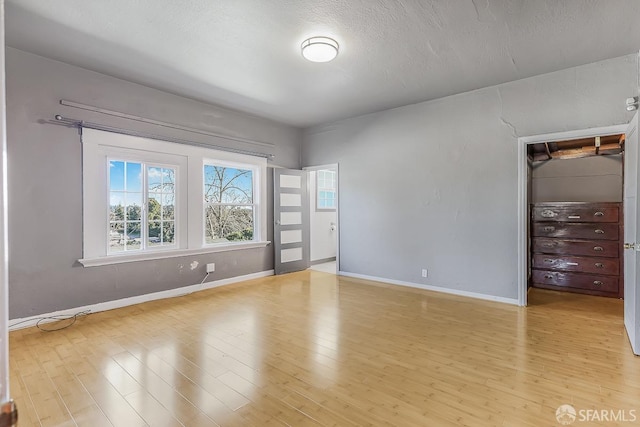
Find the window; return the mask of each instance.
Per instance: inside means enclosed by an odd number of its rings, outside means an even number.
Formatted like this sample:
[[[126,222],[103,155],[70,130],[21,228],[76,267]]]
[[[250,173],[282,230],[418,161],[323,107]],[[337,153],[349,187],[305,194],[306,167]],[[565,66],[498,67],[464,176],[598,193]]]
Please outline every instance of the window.
[[[108,253],[113,253],[171,247],[175,246],[175,187],[176,167],[151,166],[140,162],[108,159],[109,173],[109,240]]]
[[[317,210],[335,210],[337,205],[336,188],[336,172],[333,170],[318,170],[316,177],[316,199],[317,203],[316,206]]]
[[[204,215],[205,219],[204,226],[205,243],[210,244],[233,241],[249,241],[254,239],[254,218],[255,212],[253,182],[253,170],[230,166],[204,164],[204,198],[205,208]]]
[[[83,258],[79,260],[84,266],[92,266],[266,246],[266,204],[262,202],[266,193],[266,159],[240,154],[156,140],[88,129],[83,129]]]

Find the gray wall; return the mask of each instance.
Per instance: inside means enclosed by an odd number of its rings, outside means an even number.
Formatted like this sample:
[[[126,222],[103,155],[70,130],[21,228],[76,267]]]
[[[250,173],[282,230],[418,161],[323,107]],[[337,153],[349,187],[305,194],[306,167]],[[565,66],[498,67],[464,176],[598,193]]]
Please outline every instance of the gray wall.
[[[637,94],[636,54],[449,97],[340,121],[306,130],[303,137],[302,165],[340,163],[340,269],[347,272],[426,284],[508,298],[517,298],[517,137],[625,123],[633,116],[624,109],[624,99]],[[429,278],[421,278],[421,268],[429,269]]]
[[[537,162],[533,165],[531,177],[532,202],[580,201],[589,202],[622,202],[623,184],[623,160],[622,155],[613,155],[571,159],[555,159],[544,162]]]
[[[7,52],[7,95],[9,198],[10,318],[18,318],[196,284],[204,278],[204,263],[216,262],[216,271],[210,281],[273,269],[273,247],[154,261],[148,261],[101,267],[84,268],[75,261],[82,257],[82,182],[81,145],[77,130],[41,123],[57,114],[146,132],[257,151],[273,151],[276,156],[275,165],[296,168],[300,166],[300,150],[301,130],[245,114],[198,102],[9,48]],[[265,148],[161,128],[58,105],[60,98],[228,135],[276,144],[273,149]],[[269,224],[272,224],[272,197],[268,197]],[[201,264],[195,271],[190,270],[189,265],[194,260]],[[269,239],[273,236],[270,226]]]

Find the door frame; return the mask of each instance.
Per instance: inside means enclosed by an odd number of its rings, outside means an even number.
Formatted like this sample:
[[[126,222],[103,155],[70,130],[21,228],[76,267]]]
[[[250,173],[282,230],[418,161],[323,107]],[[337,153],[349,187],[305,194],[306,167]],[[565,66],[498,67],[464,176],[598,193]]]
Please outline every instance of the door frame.
[[[335,163],[331,164],[325,164],[321,165],[304,167],[303,170],[308,171],[315,171],[325,169],[336,169],[336,242],[336,275],[340,272],[340,218],[339,210],[340,202],[340,178],[339,163]],[[308,188],[309,197],[315,197],[315,189]],[[307,185],[310,186],[310,180],[307,180]],[[309,245],[311,245],[311,237],[309,240]]]
[[[2,203],[0,210],[0,413],[4,415],[9,414],[9,420],[17,419],[17,410],[11,398],[10,391],[9,356],[9,299],[8,260],[8,209],[7,200],[8,188],[7,161],[6,101],[5,39],[5,0],[0,0],[0,199]]]
[[[518,286],[518,306],[527,306],[527,290],[528,292],[527,267],[528,253],[527,246],[528,238],[527,234],[528,212],[528,180],[527,146],[531,144],[593,137],[611,134],[626,134],[627,124],[584,129],[518,137],[518,196],[517,201],[518,205],[517,212],[518,228],[517,226],[518,242],[518,269],[518,278],[517,282]]]

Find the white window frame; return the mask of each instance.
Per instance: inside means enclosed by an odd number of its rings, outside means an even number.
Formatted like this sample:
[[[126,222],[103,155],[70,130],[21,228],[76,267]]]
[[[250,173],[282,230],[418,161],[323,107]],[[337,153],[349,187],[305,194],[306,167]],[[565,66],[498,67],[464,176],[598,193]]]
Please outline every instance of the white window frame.
[[[316,172],[316,187],[315,191],[316,203],[316,211],[327,212],[336,211],[337,203],[337,174],[335,170],[331,169],[317,169]],[[325,207],[320,207],[320,191],[332,191],[334,194],[334,199],[335,203],[334,207],[327,208]],[[320,180],[319,176],[320,172],[332,172],[334,177],[333,180],[334,184],[334,188],[324,187],[320,187]]]
[[[140,137],[82,128],[83,154],[83,258],[78,260],[83,266],[88,267],[146,260],[169,258],[217,252],[263,247],[271,243],[267,240],[266,167],[268,162],[264,158]],[[150,164],[176,167],[175,222],[176,244],[173,248],[160,247],[139,251],[108,253],[108,208],[108,158],[118,158]],[[223,162],[254,170],[254,201],[257,205],[254,223],[254,240],[204,245],[204,166],[205,160],[217,164]]]
[[[141,247],[139,250],[123,251],[111,251],[110,240],[110,221],[108,218],[107,231],[107,256],[120,256],[125,254],[142,253],[175,249],[179,248],[180,231],[178,226],[180,213],[177,208],[179,205],[179,196],[178,191],[180,167],[176,164],[172,164],[147,161],[142,161],[138,159],[133,160],[122,156],[107,156],[106,160],[107,164],[107,215],[110,216],[110,198],[111,186],[110,179],[111,175],[109,169],[111,162],[115,161],[117,162],[122,161],[132,163],[140,163],[142,176],[141,185],[142,200],[141,203]],[[174,193],[174,244],[157,246],[148,246],[148,205],[149,201],[148,180],[148,168],[175,169],[174,178],[175,182]]]
[[[253,239],[250,241],[261,241],[261,232],[264,226],[259,219],[259,212],[262,200],[260,189],[260,171],[258,166],[244,163],[233,162],[209,158],[203,160],[202,169],[203,173],[202,186],[202,197],[204,198],[205,183],[204,166],[219,166],[239,169],[252,170],[253,199],[254,217],[254,222]],[[205,225],[203,221],[202,230],[202,244],[206,247],[216,247],[222,245],[234,244],[232,243],[206,243]],[[206,205],[203,203],[202,215],[204,220]]]

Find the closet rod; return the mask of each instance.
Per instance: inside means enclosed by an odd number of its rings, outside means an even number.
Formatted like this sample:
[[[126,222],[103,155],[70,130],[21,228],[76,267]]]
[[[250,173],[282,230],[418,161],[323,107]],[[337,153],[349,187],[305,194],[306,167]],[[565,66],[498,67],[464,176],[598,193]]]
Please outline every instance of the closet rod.
[[[47,120],[46,122],[52,124],[80,128],[78,129],[86,128],[116,133],[130,136],[139,137],[181,144],[202,147],[216,150],[265,158],[272,161],[276,155],[269,153],[256,152],[215,145],[194,141],[152,134],[133,130],[110,126],[92,122],[64,117],[60,115],[55,115],[53,120]]]
[[[180,125],[129,114],[102,108],[67,100],[62,99],[59,101],[61,105],[99,113],[126,119],[155,125],[199,134],[209,136],[260,146],[273,147],[275,144],[252,140],[244,138],[225,135]]]

